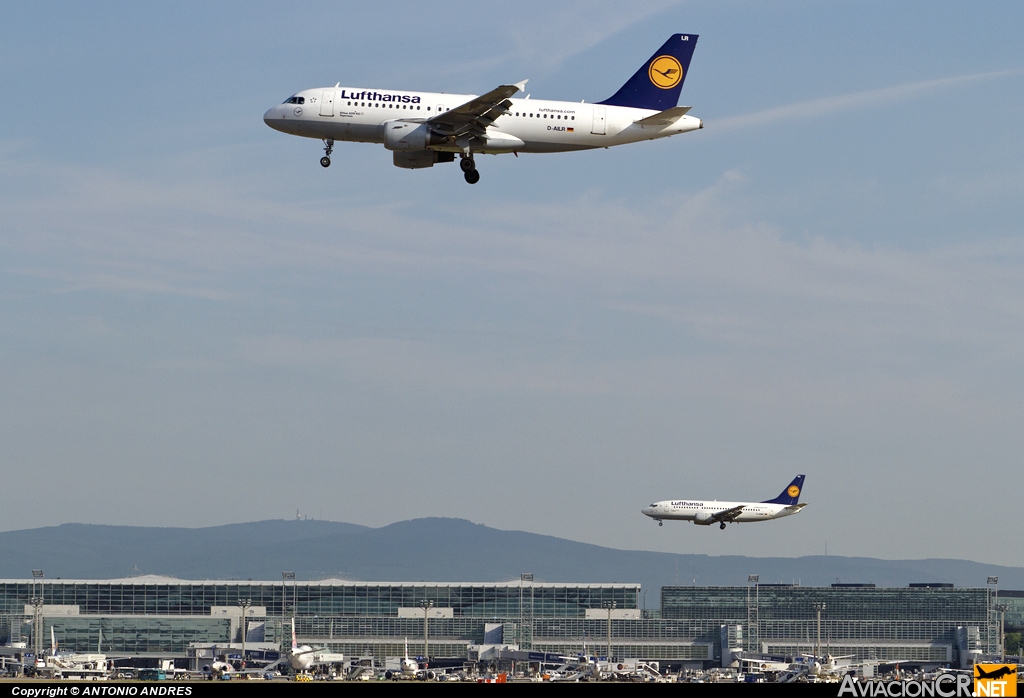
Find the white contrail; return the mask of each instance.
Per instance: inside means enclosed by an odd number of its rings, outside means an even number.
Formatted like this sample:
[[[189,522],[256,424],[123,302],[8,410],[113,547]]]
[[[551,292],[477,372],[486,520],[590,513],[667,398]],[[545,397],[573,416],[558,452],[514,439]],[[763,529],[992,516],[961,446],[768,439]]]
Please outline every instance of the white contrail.
[[[785,120],[815,117],[850,109],[883,104],[916,97],[927,93],[1024,73],[1024,69],[1013,69],[930,80],[847,94],[804,101],[782,106],[716,120],[707,120],[707,126],[714,132],[733,130]]]

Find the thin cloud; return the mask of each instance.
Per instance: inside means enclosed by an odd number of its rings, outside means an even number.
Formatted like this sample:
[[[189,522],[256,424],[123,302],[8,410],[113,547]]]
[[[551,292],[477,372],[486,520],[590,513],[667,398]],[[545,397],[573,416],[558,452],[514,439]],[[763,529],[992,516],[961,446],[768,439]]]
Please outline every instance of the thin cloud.
[[[804,101],[713,121],[708,120],[708,125],[715,133],[771,124],[785,120],[815,118],[856,108],[885,105],[919,97],[928,94],[996,79],[1024,74],[1024,69],[996,71],[909,83],[871,90]]]
[[[591,0],[586,2],[578,2],[558,8],[546,9],[546,22],[542,26],[532,25],[528,28],[514,25],[510,33],[517,47],[517,53],[527,60],[541,65],[550,70],[571,57],[583,52],[634,25],[681,2],[681,0],[661,0],[643,3],[597,2]]]

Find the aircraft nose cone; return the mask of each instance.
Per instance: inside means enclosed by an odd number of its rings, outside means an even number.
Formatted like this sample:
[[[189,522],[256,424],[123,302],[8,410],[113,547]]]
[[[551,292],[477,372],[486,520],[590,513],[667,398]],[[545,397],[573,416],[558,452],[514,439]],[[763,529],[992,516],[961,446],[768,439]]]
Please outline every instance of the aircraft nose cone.
[[[289,116],[281,106],[276,106],[269,109],[264,113],[263,118],[266,125],[275,130],[288,133],[290,123]]]
[[[641,510],[641,512],[645,515],[651,516],[649,515],[651,515],[653,511],[652,507],[646,507]]]

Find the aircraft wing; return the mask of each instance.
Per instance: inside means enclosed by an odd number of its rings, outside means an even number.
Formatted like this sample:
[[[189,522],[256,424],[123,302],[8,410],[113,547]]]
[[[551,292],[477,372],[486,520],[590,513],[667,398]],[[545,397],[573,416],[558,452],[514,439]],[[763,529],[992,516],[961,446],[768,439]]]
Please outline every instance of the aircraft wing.
[[[443,135],[455,137],[466,135],[484,138],[486,128],[513,106],[507,98],[524,89],[527,80],[511,85],[502,85],[455,108],[441,114],[436,115],[427,120],[434,130]]]
[[[732,521],[739,516],[744,508],[744,505],[740,505],[723,511],[713,515],[712,519],[717,522],[727,522]]]
[[[690,106],[678,106],[670,108],[634,122],[635,123],[642,126],[664,126],[673,123],[683,116],[693,108]]]

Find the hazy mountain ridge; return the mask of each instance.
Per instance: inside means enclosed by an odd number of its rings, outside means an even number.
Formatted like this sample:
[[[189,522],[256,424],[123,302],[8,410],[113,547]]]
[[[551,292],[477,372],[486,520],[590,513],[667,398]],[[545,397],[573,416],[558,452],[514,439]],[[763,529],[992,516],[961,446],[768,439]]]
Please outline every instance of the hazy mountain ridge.
[[[110,579],[145,573],[188,579],[280,580],[282,570],[294,570],[299,579],[341,578],[366,581],[492,581],[518,579],[521,572],[533,572],[537,581],[564,582],[632,582],[650,590],[647,605],[656,606],[659,587],[666,584],[743,585],[749,574],[759,574],[763,583],[795,581],[807,586],[844,582],[872,582],[882,586],[905,586],[911,582],[951,582],[959,586],[984,586],[987,575],[999,575],[1001,588],[1024,588],[1024,569],[953,559],[893,560],[831,556],[788,558],[701,555],[619,550],[537,534],[494,529],[459,519],[427,518],[395,523],[379,528],[324,521],[275,520],[193,529],[70,524],[0,533],[0,578],[30,578],[32,569],[44,569],[47,578]]]

